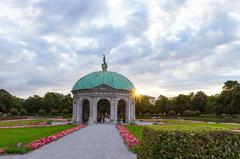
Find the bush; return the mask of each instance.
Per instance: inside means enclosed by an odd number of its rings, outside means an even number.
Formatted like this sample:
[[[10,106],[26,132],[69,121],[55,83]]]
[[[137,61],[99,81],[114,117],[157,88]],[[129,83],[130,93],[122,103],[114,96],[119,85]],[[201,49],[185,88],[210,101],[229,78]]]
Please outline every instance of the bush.
[[[237,119],[239,118],[239,114],[234,114],[233,113],[232,118]]]
[[[52,110],[51,113],[52,116],[54,116],[58,115],[58,111],[56,110]]]
[[[184,116],[192,116],[193,114],[193,112],[189,110],[185,110],[183,113]]]
[[[240,159],[240,134],[235,132],[217,129],[213,130],[207,129],[203,130],[199,129],[180,130],[176,128],[174,129],[161,128],[157,128],[153,126],[154,127],[145,127],[143,131],[142,141],[138,150],[137,159],[171,159],[175,158],[182,159],[225,159],[229,158],[234,159]]]
[[[10,109],[9,113],[12,115],[18,115],[18,110],[15,108],[11,108],[13,109]]]
[[[40,109],[38,112],[39,115],[44,115],[45,114],[45,110]]]
[[[169,111],[168,115],[171,116],[176,116],[176,115],[175,111]]]
[[[6,153],[9,154],[24,154],[32,150],[30,148],[26,146],[22,147],[17,147],[11,146],[13,147],[9,147],[5,149]]]
[[[1,113],[0,111],[0,117],[4,116],[3,115],[2,111]]]
[[[196,116],[200,116],[201,114],[201,112],[199,111],[195,111],[192,113]]]
[[[69,114],[69,110],[67,109],[65,109],[61,112],[64,114]]]
[[[21,115],[27,115],[27,110],[25,109],[21,109],[20,112]]]

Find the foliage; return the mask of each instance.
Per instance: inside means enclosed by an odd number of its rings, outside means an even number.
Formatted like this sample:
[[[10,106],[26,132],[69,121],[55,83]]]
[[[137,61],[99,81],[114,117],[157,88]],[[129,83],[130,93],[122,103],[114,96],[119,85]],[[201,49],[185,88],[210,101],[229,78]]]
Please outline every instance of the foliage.
[[[205,110],[205,108],[207,104],[207,96],[204,92],[200,91],[199,92],[198,91],[194,97],[193,96],[192,102],[193,110],[197,110],[201,112],[204,112]]]
[[[197,110],[198,111],[194,111],[193,114],[196,116],[200,116],[201,114],[201,112]]]
[[[202,122],[198,122],[189,120],[168,119],[164,119],[166,120],[161,120],[167,125],[155,125],[152,127],[157,127],[165,129],[214,129],[222,129],[226,130],[239,129],[240,127],[240,125],[238,124],[211,124]],[[144,127],[146,127],[147,126],[133,125],[125,125],[126,128],[135,136],[139,139],[141,140],[142,136],[142,132]]]
[[[184,116],[192,116],[193,115],[193,111],[187,110],[186,109],[183,113]]]
[[[136,101],[136,113],[137,117],[146,117],[148,118],[158,116],[165,116],[171,111],[175,111],[175,113],[179,115],[183,115],[184,111],[188,110],[196,112],[201,111],[196,114],[215,114],[219,115],[224,114],[240,114],[240,85],[238,81],[226,81],[220,93],[212,96],[207,96],[204,92],[200,91],[195,94],[191,93],[187,95],[181,94],[175,97],[168,97],[160,95],[156,102],[155,106],[150,104],[148,96],[140,96]],[[19,110],[26,109],[29,115],[33,115],[40,112],[38,110],[44,110],[46,114],[51,113],[52,110],[57,110],[58,112],[62,112],[66,109],[68,109],[70,114],[72,111],[72,102],[73,100],[70,94],[66,95],[54,92],[48,92],[42,97],[35,95],[28,98],[24,99],[19,98],[12,95],[4,89],[0,89],[0,112],[5,113],[9,113],[10,109],[15,108]]]
[[[34,114],[39,113],[40,110],[44,110],[46,112],[44,113],[49,113],[53,110],[58,110],[56,111],[63,112],[67,108],[70,114],[72,111],[72,100],[73,100],[70,94],[65,95],[58,93],[52,92],[48,92],[42,97],[41,97],[37,95],[31,96],[26,99],[22,99],[14,96],[10,94],[10,93],[3,89],[0,89],[0,112],[5,113],[9,113],[9,111],[13,108],[19,109],[17,110],[25,109],[29,115],[33,115]],[[40,113],[42,116],[43,114]]]
[[[5,150],[6,153],[9,154],[24,154],[32,150],[28,147],[26,146],[23,147],[11,146],[9,148],[8,146]]]
[[[17,108],[17,109],[21,108],[22,102],[22,100],[21,99],[11,95],[10,93],[3,89],[0,89],[0,112],[7,113],[9,112],[11,108]]]
[[[201,112],[200,111],[196,111],[186,110],[183,112],[183,116],[200,116],[201,114]]]
[[[154,113],[155,109],[154,111],[155,107],[154,106],[150,104],[149,99],[149,97],[145,96],[141,96],[137,99],[136,100],[136,114],[141,115],[141,114]]]
[[[38,111],[39,116],[40,115],[44,115],[45,114],[45,110],[41,109]]]
[[[21,109],[20,110],[20,114],[23,115],[27,115],[27,110],[23,108]]]
[[[171,116],[176,116],[176,115],[175,111],[169,111],[168,115]]]
[[[10,109],[9,113],[12,115],[17,115],[18,114],[18,110],[15,108],[11,108],[13,109]]]
[[[166,159],[179,158],[189,159],[193,158],[200,159],[218,159],[227,158],[236,159],[240,158],[240,134],[234,132],[223,130],[206,129],[198,128],[200,129],[192,128],[185,128],[179,129],[179,127],[170,129],[158,127],[145,127],[143,131],[143,135],[142,140],[140,146],[138,150],[138,159]]]
[[[144,97],[140,100],[136,102],[136,113],[138,117],[144,117],[144,115],[149,114],[145,117],[160,116],[170,113],[168,111],[175,111],[179,115],[184,115],[184,111],[188,110],[194,112],[196,116],[203,114],[215,114],[219,115],[224,114],[240,114],[240,85],[238,81],[228,81],[225,82],[221,92],[219,94],[208,96],[202,91],[198,91],[196,94],[192,93],[188,94],[189,95],[179,94],[178,96],[169,98],[165,96],[161,95],[158,98],[155,106],[150,105],[147,97]]]
[[[58,111],[56,110],[52,110],[51,113],[52,116],[54,116],[58,115]]]
[[[64,114],[68,114],[69,112],[69,110],[67,109],[65,109],[61,112]]]

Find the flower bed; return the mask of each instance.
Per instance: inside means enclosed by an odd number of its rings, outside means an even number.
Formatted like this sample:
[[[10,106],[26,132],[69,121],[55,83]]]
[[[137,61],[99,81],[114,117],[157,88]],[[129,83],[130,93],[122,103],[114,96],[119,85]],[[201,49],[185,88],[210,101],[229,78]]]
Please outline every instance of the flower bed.
[[[0,155],[3,154],[5,153],[3,152],[5,152],[3,148],[0,148]]]
[[[48,126],[52,126],[52,125],[44,123],[36,123],[38,124],[26,125],[22,125],[8,126],[0,126],[0,129],[4,129],[15,128],[24,128],[39,127],[43,127],[44,125],[44,127]]]
[[[38,149],[39,148],[56,140],[71,133],[76,131],[80,129],[85,127],[85,125],[79,125],[75,127],[70,129],[66,130],[63,131],[52,135],[38,140],[33,142],[28,145],[32,150]]]
[[[116,126],[119,131],[119,132],[123,139],[126,144],[127,144],[128,148],[132,148],[132,147],[137,145],[141,142],[133,135],[122,125],[119,124],[117,125]]]

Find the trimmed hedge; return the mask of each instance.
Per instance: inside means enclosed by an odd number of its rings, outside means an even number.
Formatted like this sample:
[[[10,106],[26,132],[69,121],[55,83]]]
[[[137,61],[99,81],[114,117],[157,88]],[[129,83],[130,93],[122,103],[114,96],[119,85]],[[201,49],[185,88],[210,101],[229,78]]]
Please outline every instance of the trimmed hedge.
[[[240,159],[240,134],[238,133],[225,130],[215,130],[187,129],[183,130],[171,129],[166,129],[151,127],[144,127],[142,139],[138,152],[137,159]]]

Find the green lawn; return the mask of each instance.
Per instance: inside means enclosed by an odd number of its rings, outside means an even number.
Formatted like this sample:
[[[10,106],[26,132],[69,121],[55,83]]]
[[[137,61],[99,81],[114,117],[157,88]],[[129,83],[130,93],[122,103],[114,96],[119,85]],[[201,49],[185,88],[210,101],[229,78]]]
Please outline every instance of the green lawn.
[[[38,139],[49,136],[49,135],[54,134],[61,131],[74,127],[76,125],[70,124],[68,125],[59,126],[43,127],[27,128],[23,128],[5,129],[0,129],[0,148],[3,148],[7,149],[13,147],[18,143],[28,144]]]

